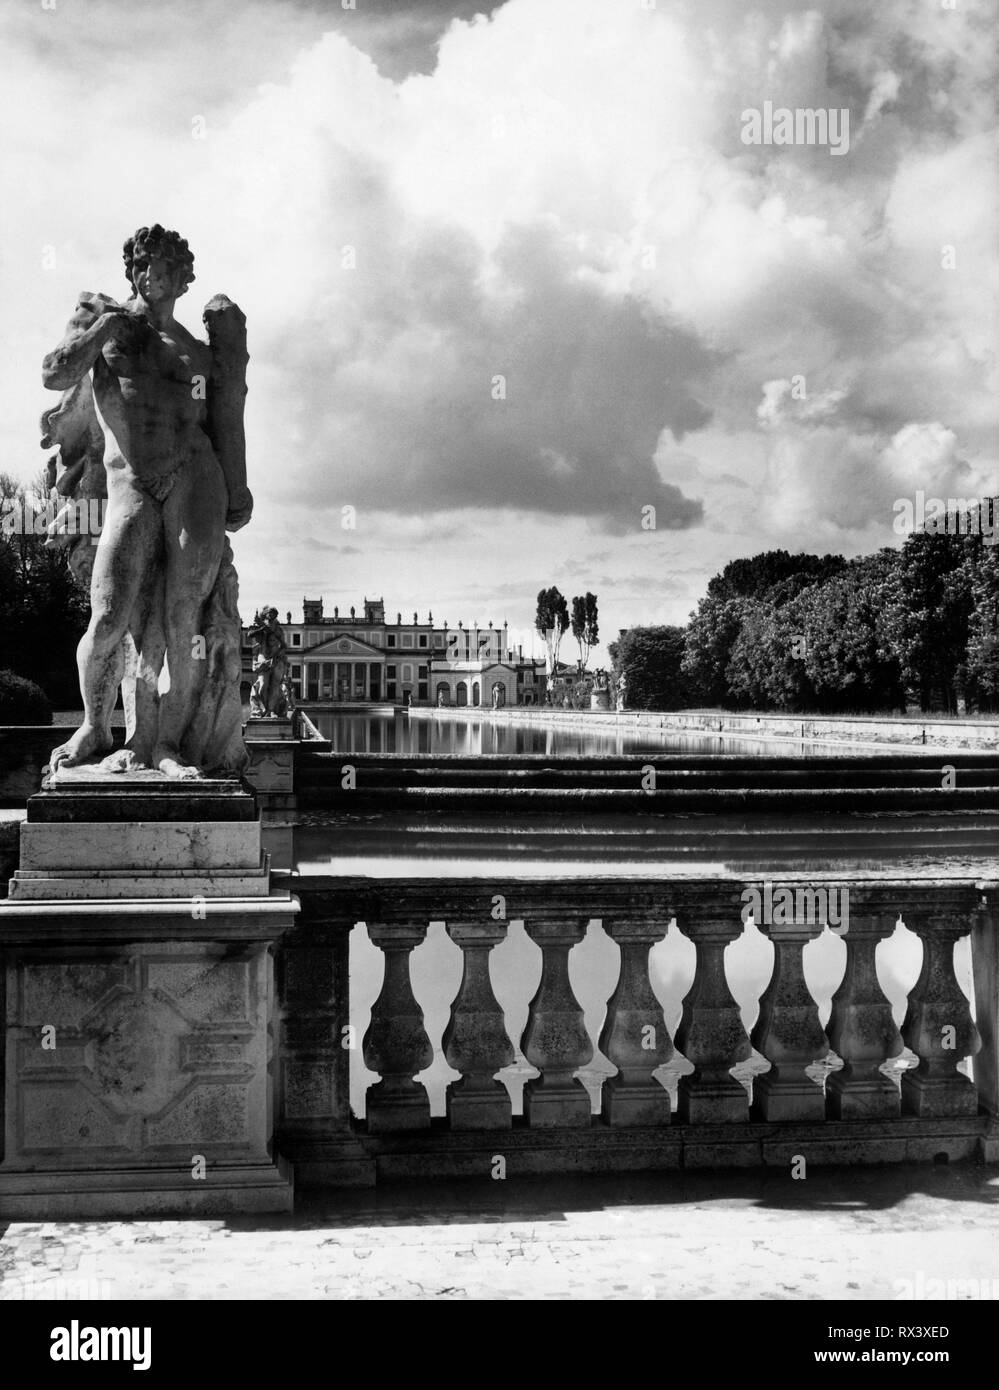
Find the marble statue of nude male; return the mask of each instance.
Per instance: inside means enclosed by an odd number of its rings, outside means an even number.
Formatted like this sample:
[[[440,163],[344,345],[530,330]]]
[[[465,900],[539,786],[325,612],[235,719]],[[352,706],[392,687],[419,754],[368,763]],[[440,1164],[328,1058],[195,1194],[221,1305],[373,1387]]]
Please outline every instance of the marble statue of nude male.
[[[43,361],[43,382],[49,389],[69,391],[91,374],[93,411],[103,432],[107,507],[91,575],[91,620],[77,652],[85,719],[78,730],[51,755],[50,770],[96,761],[113,771],[152,768],[172,777],[198,777],[203,771],[185,754],[204,679],[205,610],[227,549],[226,534],[247,524],[254,504],[246,483],[240,395],[235,423],[230,399],[230,448],[219,444],[220,421],[210,419],[213,391],[218,402],[219,363],[211,345],[197,339],[173,317],[175,304],[193,279],[193,256],[180,235],[157,225],[140,230],[125,243],[124,258],[132,294],[122,306],[102,295],[82,294],[62,341]],[[111,716],[123,675],[128,637],[140,654],[135,726],[124,749],[112,754]],[[170,688],[160,694],[156,683],[165,658]],[[242,319],[237,309],[222,297],[218,302]],[[225,428],[225,402],[216,412]]]

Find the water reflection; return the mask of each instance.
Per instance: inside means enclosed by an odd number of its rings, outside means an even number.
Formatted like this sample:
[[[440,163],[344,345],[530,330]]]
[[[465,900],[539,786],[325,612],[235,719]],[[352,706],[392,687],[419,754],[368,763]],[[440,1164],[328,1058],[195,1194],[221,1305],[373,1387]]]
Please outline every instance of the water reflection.
[[[387,711],[316,713],[309,716],[336,751],[396,755],[453,755],[462,756],[531,754],[551,756],[608,755],[653,752],[737,754],[755,756],[838,756],[849,746],[810,742],[748,739],[708,733],[680,733],[664,729],[661,733],[643,728],[571,727],[558,724],[522,724],[476,717],[441,718],[428,711],[406,713]],[[887,746],[878,752],[902,754],[913,750]]]
[[[908,875],[965,879],[990,877],[996,874],[996,826],[985,822],[963,826],[942,816],[921,818],[919,825],[894,823],[886,818],[852,816],[849,830],[761,816],[750,821],[735,817],[607,815],[539,815],[485,814],[469,817],[386,811],[368,814],[300,813],[295,819],[290,859],[285,838],[274,867],[289,867],[303,875],[367,875],[385,877],[476,877],[499,873],[524,878],[570,878],[747,875],[778,871]]]

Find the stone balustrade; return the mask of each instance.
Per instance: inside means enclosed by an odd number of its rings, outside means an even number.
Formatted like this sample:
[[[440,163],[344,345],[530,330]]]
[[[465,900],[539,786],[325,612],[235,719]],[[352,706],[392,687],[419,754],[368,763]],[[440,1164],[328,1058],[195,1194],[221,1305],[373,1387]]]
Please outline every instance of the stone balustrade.
[[[678,880],[673,883],[501,883],[300,878],[295,886],[302,904],[301,922],[279,947],[279,980],[289,982],[281,998],[279,1147],[295,1164],[299,1183],[369,1182],[381,1177],[486,1174],[498,1155],[522,1173],[790,1162],[795,1156],[825,1163],[999,1156],[999,1012],[994,887],[975,883],[788,880],[810,910],[837,889],[849,899],[848,918],[827,924],[819,910],[772,912],[772,920],[744,921],[746,888],[763,888],[759,880]],[[445,1060],[461,1077],[447,1086],[445,1115],[432,1117],[426,1089],[417,1078],[434,1054],[410,976],[410,954],[438,920],[462,954],[463,975],[440,1043]],[[367,1088],[365,1120],[353,1117],[348,1101],[349,933],[360,922],[384,957],[384,981],[361,1045],[365,1064],[380,1077]],[[491,957],[516,920],[539,949],[542,969],[520,1038],[511,1037],[495,991]],[[602,1027],[589,1033],[571,978],[571,958],[595,918],[621,953],[616,979],[609,979]],[[736,1004],[727,967],[727,951],[753,926],[773,945],[773,971],[754,1012]],[[899,916],[922,944],[923,962],[899,1030],[882,980],[891,978],[891,941]],[[824,1028],[806,977],[808,944],[832,929],[845,943],[845,964]],[[672,1036],[650,973],[650,951],[664,940],[694,973]],[[518,1056],[538,1072],[524,1087],[523,1115],[515,1115],[502,1073]],[[976,1019],[954,971],[955,946],[971,934]],[[579,1076],[598,1050],[616,1072],[585,1087]],[[913,1054],[900,1078],[885,1068],[904,1048]],[[672,1115],[665,1064],[678,1079],[676,1112]],[[493,904],[503,899],[506,920],[497,920]]]

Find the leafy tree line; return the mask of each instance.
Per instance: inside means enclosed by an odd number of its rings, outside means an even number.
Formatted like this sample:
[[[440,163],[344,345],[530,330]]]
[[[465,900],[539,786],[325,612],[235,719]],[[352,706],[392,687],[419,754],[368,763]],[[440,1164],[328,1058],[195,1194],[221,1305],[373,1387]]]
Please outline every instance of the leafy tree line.
[[[672,709],[701,706],[825,713],[914,711],[985,712],[999,711],[999,548],[982,538],[973,513],[966,525],[911,534],[900,549],[887,548],[851,561],[839,556],[792,555],[782,549],[731,562],[711,580],[687,627],[632,628],[610,648],[616,671],[626,682],[629,708]]]
[[[75,650],[89,619],[89,599],[70,571],[64,549],[45,547],[45,534],[23,524],[25,499],[33,499],[38,510],[43,509],[49,494],[44,475],[35,484],[25,487],[8,475],[0,474],[0,577],[0,671],[36,683],[53,707],[75,709],[80,703]],[[14,722],[16,712],[12,707],[0,722]],[[4,689],[20,689],[8,681]],[[13,698],[3,700],[5,710]]]

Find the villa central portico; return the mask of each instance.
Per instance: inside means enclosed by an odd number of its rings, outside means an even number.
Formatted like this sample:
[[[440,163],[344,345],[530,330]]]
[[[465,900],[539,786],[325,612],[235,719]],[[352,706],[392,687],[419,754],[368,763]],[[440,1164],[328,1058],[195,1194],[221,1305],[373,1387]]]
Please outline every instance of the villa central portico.
[[[367,641],[351,633],[345,633],[325,639],[316,644],[302,661],[299,682],[302,699],[310,703],[354,703],[381,702],[387,700],[386,653]],[[403,690],[421,684],[413,672],[426,671],[426,666],[411,662],[403,664]],[[393,684],[397,670],[393,665]],[[427,678],[424,674],[422,684],[427,685]]]

